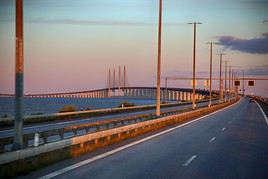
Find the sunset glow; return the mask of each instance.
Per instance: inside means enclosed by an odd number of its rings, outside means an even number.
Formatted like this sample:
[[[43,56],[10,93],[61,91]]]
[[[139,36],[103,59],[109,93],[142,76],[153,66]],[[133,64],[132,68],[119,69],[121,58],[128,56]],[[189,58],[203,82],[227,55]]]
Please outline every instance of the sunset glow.
[[[158,1],[152,0],[100,0],[96,1],[90,0],[24,0],[24,7],[24,40],[25,52],[24,69],[25,93],[41,93],[88,90],[107,87],[108,72],[109,68],[116,68],[120,65],[126,65],[130,86],[155,86],[155,76],[156,72]],[[218,45],[215,45],[213,68],[215,74],[219,69],[219,52],[225,52],[224,60],[228,60],[231,66],[242,66],[248,75],[253,69],[255,75],[268,75],[268,60],[267,16],[268,2],[259,0],[227,0],[221,1],[205,0],[201,2],[197,0],[180,1],[174,0],[163,0],[163,8],[162,77],[169,76],[191,76],[192,64],[192,27],[186,24],[190,22],[199,21],[203,23],[198,29],[197,40],[197,72],[208,77],[209,63],[209,48],[206,44],[207,41],[218,41]],[[14,93],[15,57],[15,0],[0,0],[0,93]],[[169,84],[179,87],[183,85],[190,86],[190,82],[174,82]],[[261,94],[265,95],[265,87],[260,87]],[[240,41],[251,49],[239,46]]]

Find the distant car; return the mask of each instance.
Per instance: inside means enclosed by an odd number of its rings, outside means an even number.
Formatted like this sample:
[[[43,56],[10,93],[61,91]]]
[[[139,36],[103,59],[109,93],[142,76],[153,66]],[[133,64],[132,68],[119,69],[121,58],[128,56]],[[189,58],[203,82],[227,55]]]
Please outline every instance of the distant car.
[[[254,102],[254,100],[252,99],[250,99],[249,102],[250,103]]]

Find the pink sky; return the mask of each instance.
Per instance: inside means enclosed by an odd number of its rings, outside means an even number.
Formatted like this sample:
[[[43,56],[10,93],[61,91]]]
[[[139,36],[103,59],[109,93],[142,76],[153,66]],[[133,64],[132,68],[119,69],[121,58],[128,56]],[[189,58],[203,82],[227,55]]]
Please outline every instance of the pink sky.
[[[111,1],[102,0],[98,2],[80,0],[76,1],[69,0],[65,3],[58,1],[35,1],[25,0],[25,37],[25,66],[24,70],[25,80],[25,93],[43,93],[88,90],[107,87],[108,69],[126,65],[129,82],[131,86],[155,86],[157,42],[157,3],[153,1]],[[185,8],[197,3],[194,0],[188,2],[168,1],[164,3],[163,21],[164,19],[163,37],[162,76],[176,76],[184,74],[191,75],[192,65],[192,27],[186,23],[199,20],[205,24],[198,26],[197,72],[208,72],[208,47],[205,42],[212,41],[218,41],[221,36],[232,36],[235,44],[239,40],[249,44],[257,39],[261,39],[267,49],[267,43],[262,35],[267,32],[266,11],[267,3],[261,4],[261,1],[252,1],[251,4],[241,1],[227,1],[223,3],[212,3],[208,0],[204,1],[200,9],[196,5],[193,9]],[[14,5],[9,1],[3,0],[0,5],[0,93],[14,93],[15,44]],[[219,59],[217,54],[223,51],[227,54],[224,58],[234,66],[241,66],[247,69],[257,68],[268,71],[267,65],[268,53],[255,53],[244,51],[236,46],[229,46],[224,44],[215,46],[213,71],[218,71],[218,63]],[[257,87],[257,92],[263,95],[267,94],[265,89],[268,85],[266,82]],[[188,82],[180,82],[172,85],[190,87]],[[118,8],[119,3],[122,8]]]

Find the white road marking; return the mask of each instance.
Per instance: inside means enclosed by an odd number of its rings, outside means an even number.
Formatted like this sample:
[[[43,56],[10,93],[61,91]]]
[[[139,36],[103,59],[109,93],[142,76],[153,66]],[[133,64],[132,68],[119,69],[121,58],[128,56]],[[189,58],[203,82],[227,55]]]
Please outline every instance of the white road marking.
[[[211,143],[217,138],[215,137],[214,137],[210,139],[209,142],[210,143]]]
[[[94,157],[90,159],[85,160],[67,167],[53,172],[44,176],[40,177],[40,179],[49,179],[57,176],[67,172],[74,169],[78,168],[82,166],[93,162],[106,157],[113,154],[131,147],[138,144],[154,138],[162,135],[174,130],[185,126],[200,120],[204,118],[212,115],[222,111],[231,107],[237,104],[241,99],[240,97],[240,100],[237,102],[231,105],[226,107],[219,110],[193,120],[183,124],[166,130],[161,132],[145,138],[134,142],[110,151],[99,155]]]
[[[186,167],[187,166],[198,156],[194,155],[186,161],[186,162],[182,165]]]
[[[222,131],[225,131],[226,130],[225,126],[223,129],[222,127]]]
[[[266,122],[268,126],[268,118],[264,112],[262,108],[257,101],[254,100],[256,104],[257,104],[263,115],[266,121]]]

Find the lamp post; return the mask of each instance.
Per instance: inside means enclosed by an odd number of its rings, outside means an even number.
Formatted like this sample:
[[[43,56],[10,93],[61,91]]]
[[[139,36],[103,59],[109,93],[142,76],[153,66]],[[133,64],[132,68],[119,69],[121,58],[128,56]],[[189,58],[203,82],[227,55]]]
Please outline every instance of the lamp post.
[[[16,0],[16,55],[15,76],[15,110],[14,131],[14,142],[12,147],[14,150],[23,148],[23,140],[22,133],[23,135],[22,129],[23,131],[23,0]]]
[[[227,65],[228,61],[225,61],[225,85],[224,89],[225,93],[225,98],[224,100],[226,103],[227,99]]]
[[[223,88],[222,73],[222,56],[226,54],[221,53],[219,54],[220,56],[220,72],[219,87],[220,101],[221,103],[223,100]]]
[[[193,23],[189,23],[187,24],[192,24],[193,26],[193,32],[194,30],[193,34],[194,32],[193,36],[194,34],[193,50],[193,94],[192,105],[192,109],[195,109],[196,108],[195,99],[195,83],[196,85],[195,80],[196,64],[196,25],[199,24],[203,24],[200,22],[191,22]]]
[[[168,99],[168,92],[167,88],[168,78],[166,76],[165,81],[165,103],[167,103]]]
[[[211,107],[212,99],[212,52],[213,42],[209,42],[208,44],[210,44],[210,84],[209,82],[210,95],[208,107]]]
[[[243,93],[242,91],[243,96],[245,96],[245,92],[244,83],[245,79],[244,81],[244,68],[243,70],[243,80],[242,87]]]
[[[157,63],[157,81],[156,98],[156,116],[160,116],[160,86],[161,80],[160,82],[161,74],[161,43],[162,27],[162,0],[159,0],[159,15],[158,32],[158,46]]]
[[[230,101],[231,93],[231,68],[233,67],[229,66],[229,94],[228,101]]]
[[[234,73],[235,75],[234,69],[232,69],[231,74],[231,87],[232,91],[231,89],[233,96],[235,92],[234,85]]]

